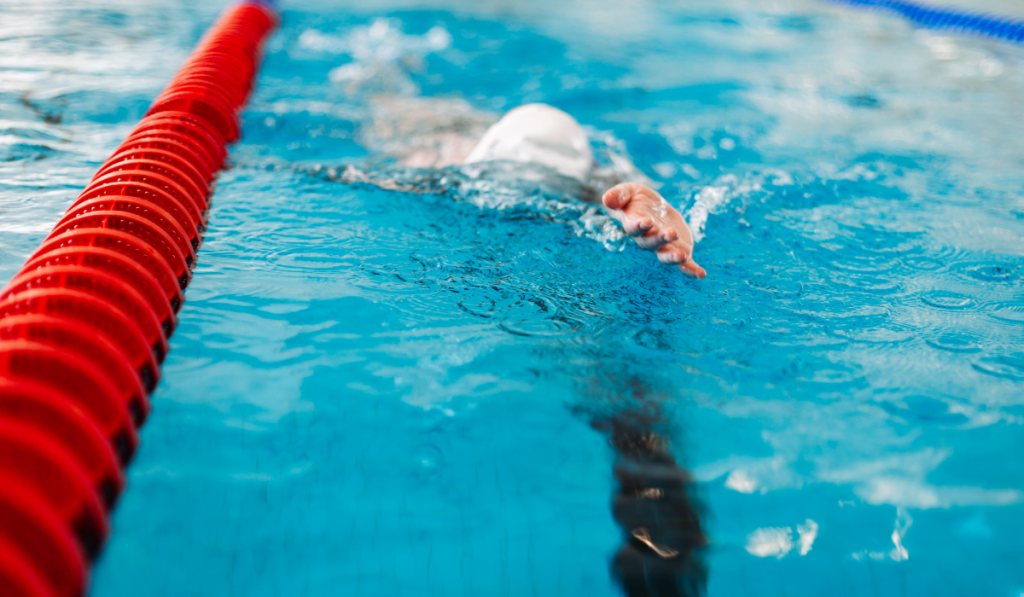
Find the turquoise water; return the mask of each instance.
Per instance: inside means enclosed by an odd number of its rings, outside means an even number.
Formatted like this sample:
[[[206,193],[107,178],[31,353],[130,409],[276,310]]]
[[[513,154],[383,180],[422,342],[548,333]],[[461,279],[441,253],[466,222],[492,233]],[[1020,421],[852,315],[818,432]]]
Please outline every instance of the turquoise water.
[[[107,547],[94,572],[91,595],[617,595],[643,562],[660,594],[757,595],[1024,595],[1024,431],[1024,134],[1022,49],[916,31],[896,18],[799,0],[657,3],[448,1],[432,9],[397,1],[287,4],[228,170],[220,178],[205,244]],[[0,8],[0,279],[9,279],[160,90],[222,5],[8,2]],[[601,162],[622,174],[634,166],[689,218],[707,280],[688,280],[620,239],[613,226],[551,178],[515,173],[403,168],[411,148],[435,148],[437,133],[476,132],[512,106],[545,101],[574,114],[588,129]],[[664,559],[630,536],[644,516],[613,473],[628,470],[666,490],[645,526],[655,545],[680,553]]]

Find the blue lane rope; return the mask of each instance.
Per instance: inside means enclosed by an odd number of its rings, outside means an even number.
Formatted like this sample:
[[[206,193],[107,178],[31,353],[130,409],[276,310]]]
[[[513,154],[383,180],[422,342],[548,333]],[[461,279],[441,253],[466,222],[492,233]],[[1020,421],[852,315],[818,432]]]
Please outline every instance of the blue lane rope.
[[[827,0],[833,3],[887,10],[897,13],[917,25],[928,28],[980,35],[1017,43],[1024,43],[1024,21],[963,10],[936,7],[900,0]]]

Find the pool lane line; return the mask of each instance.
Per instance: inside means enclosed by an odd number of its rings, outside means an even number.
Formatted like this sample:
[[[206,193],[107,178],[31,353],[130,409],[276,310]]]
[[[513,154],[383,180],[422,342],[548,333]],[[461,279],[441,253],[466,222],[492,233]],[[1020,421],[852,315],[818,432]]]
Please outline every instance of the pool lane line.
[[[101,168],[43,242],[0,294],[0,597],[82,597],[88,589],[89,569],[110,533],[109,515],[125,485],[124,469],[138,447],[138,429],[145,420],[177,320],[207,226],[213,181],[226,162],[226,146],[239,138],[238,115],[252,91],[265,41],[280,20],[272,2],[252,0],[230,7],[208,31],[138,125]]]
[[[966,10],[933,6],[902,0],[825,0],[826,2],[857,7],[878,9],[893,12],[922,27],[953,32],[979,35],[1019,44],[1024,42],[1024,21],[1017,19],[992,15]]]

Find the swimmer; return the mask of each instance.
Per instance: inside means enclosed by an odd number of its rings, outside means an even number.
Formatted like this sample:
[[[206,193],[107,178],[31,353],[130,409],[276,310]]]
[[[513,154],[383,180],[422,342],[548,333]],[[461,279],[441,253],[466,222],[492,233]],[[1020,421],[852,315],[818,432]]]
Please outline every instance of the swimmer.
[[[361,133],[364,144],[406,168],[429,169],[495,162],[492,174],[506,171],[498,162],[540,165],[573,184],[557,185],[585,201],[600,204],[642,248],[654,251],[661,262],[675,266],[688,275],[702,280],[707,274],[693,259],[693,239],[685,220],[659,193],[643,182],[622,182],[619,175],[597,169],[588,137],[577,121],[561,110],[542,104],[530,104],[513,109],[497,121],[460,100],[379,96],[373,100],[374,118]],[[592,382],[586,385],[587,405],[597,408],[592,414],[585,405],[578,412],[591,415],[590,426],[606,435],[616,458],[612,473],[619,484],[613,498],[612,515],[624,535],[622,545],[609,563],[612,575],[628,597],[696,597],[706,594],[708,574],[704,558],[708,540],[702,528],[700,504],[693,495],[695,481],[673,456],[669,441],[670,421],[663,415],[662,396],[635,377],[622,384],[603,363],[576,378]],[[384,189],[415,193],[445,193],[444,177],[431,174],[411,181],[401,176],[372,176],[350,166],[339,177],[343,183],[369,183]],[[518,167],[513,176],[534,179],[536,170]],[[631,179],[647,180],[635,167],[621,167]]]
[[[376,142],[399,156],[402,165],[415,168],[440,167],[488,162],[519,162],[543,166],[596,191],[591,199],[584,195],[583,200],[599,201],[605,212],[620,223],[626,233],[642,248],[654,252],[660,262],[675,266],[683,273],[702,280],[707,272],[693,260],[694,241],[685,220],[656,190],[641,182],[607,182],[597,175],[590,143],[581,125],[569,114],[545,104],[528,104],[513,109],[490,127],[479,140],[472,134],[481,128],[479,116],[439,120],[445,105],[431,107],[434,102],[381,97],[375,102],[385,117],[375,119],[372,136]],[[377,181],[380,187],[417,192],[417,190]]]
[[[556,171],[560,174],[587,183],[594,165],[594,161],[587,136],[578,122],[565,112],[544,104],[528,104],[511,110],[491,127],[463,162],[467,164],[486,161],[510,161],[540,164]],[[641,248],[653,251],[661,263],[674,265],[687,275],[701,279],[707,274],[692,258],[694,243],[689,229],[683,217],[656,190],[637,182],[623,182],[609,189],[603,194],[601,202],[607,213],[621,224],[626,232]]]

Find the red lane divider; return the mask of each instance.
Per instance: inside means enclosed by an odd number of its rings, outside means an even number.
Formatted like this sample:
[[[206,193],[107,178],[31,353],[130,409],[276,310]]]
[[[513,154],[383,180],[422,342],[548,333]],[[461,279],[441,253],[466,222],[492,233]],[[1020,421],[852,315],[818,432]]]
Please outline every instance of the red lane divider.
[[[36,342],[22,341],[0,342],[0,379],[41,385],[57,393],[65,394],[74,404],[102,428],[105,435],[122,462],[127,462],[136,451],[138,444],[137,430],[128,406],[118,398],[116,388],[107,373],[97,368],[92,362],[69,351]]]
[[[98,178],[108,174],[115,174],[122,175],[129,172],[140,172],[151,173],[172,182],[183,190],[188,200],[184,205],[197,229],[201,233],[205,231],[207,215],[207,194],[188,173],[169,163],[147,159],[126,159],[106,166],[97,173]]]
[[[83,597],[88,587],[88,564],[97,556],[109,532],[108,516],[125,486],[124,470],[138,446],[138,430],[150,412],[150,397],[160,377],[158,364],[165,358],[205,232],[215,178],[227,158],[226,145],[239,138],[238,115],[251,92],[266,37],[278,22],[272,6],[257,0],[231,7],[207,32],[170,84],[154,101],[144,117],[98,172],[25,265],[0,293],[0,593],[5,597]]]
[[[79,230],[116,230],[138,238],[158,251],[174,269],[175,275],[179,280],[184,280],[183,289],[192,279],[192,267],[195,263],[195,255],[190,242],[180,224],[161,210],[158,210],[154,208],[125,211],[106,210],[93,212],[68,219],[62,219],[53,230],[47,240],[54,239],[68,232]]]
[[[24,315],[0,319],[0,340],[23,340],[57,346],[89,362],[99,370],[108,373],[107,377],[116,388],[118,397],[127,407],[136,427],[141,426],[150,412],[149,392],[128,359],[106,335],[96,333],[95,329],[72,320],[45,315]]]
[[[0,485],[5,489],[0,494],[0,540],[10,546],[21,561],[5,560],[0,566],[0,573],[9,566],[18,564],[30,567],[28,571],[46,583],[46,587],[54,597],[82,597],[87,586],[88,572],[84,551],[59,518],[45,504],[45,499],[29,488],[17,477],[0,472]]]
[[[156,278],[171,307],[178,313],[184,300],[181,292],[187,284],[187,278],[178,277],[169,262],[153,247],[138,237],[118,231],[110,230],[85,229],[72,232],[46,240],[30,259],[29,264],[44,259],[54,252],[78,251],[87,247],[106,250],[117,253],[136,263]]]
[[[66,527],[71,529],[88,557],[93,560],[110,529],[97,490],[93,487],[89,478],[59,444],[47,435],[20,423],[0,420],[0,472],[18,478],[22,485],[34,491],[42,498],[44,505],[60,519]]]
[[[185,230],[192,248],[197,250],[201,241],[200,232],[205,229],[205,219],[201,205],[202,197],[193,195],[186,188],[166,176],[144,169],[119,169],[112,172],[101,173],[86,189],[72,207],[90,199],[113,196],[133,196],[156,203],[173,216],[175,222],[180,223]],[[118,165],[124,166],[124,162]]]
[[[204,214],[209,205],[209,190],[210,180],[192,163],[183,159],[179,154],[161,149],[138,147],[123,150],[111,157],[101,168],[97,176],[141,163],[161,166],[171,169],[174,174],[163,173],[177,181],[176,177],[180,173],[184,175],[201,196]],[[177,182],[186,186],[182,181]]]
[[[30,259],[23,268],[23,272],[29,272],[41,268],[63,265],[73,265],[103,271],[118,278],[143,295],[146,304],[152,307],[160,322],[163,330],[168,337],[172,334],[178,324],[175,309],[181,306],[177,299],[178,293],[172,293],[170,298],[165,294],[160,281],[149,271],[134,261],[119,253],[101,248],[84,246],[51,251]],[[172,290],[177,291],[177,287],[170,282]]]
[[[20,552],[6,541],[0,538],[0,595],[17,595],[27,597],[52,597],[53,593],[48,589],[45,582],[32,567],[31,563],[22,556]]]
[[[77,461],[82,469],[99,489],[101,499],[108,510],[113,507],[124,488],[125,481],[120,462],[100,427],[63,394],[32,383],[8,381],[0,381],[0,418],[15,421],[45,433],[60,443]],[[50,323],[61,326],[60,320],[52,319]],[[1,338],[5,331],[0,331]]]
[[[146,150],[159,150],[173,154],[185,162],[189,163],[200,173],[201,179],[206,184],[210,184],[220,167],[211,163],[204,152],[199,151],[193,143],[176,138],[169,138],[165,136],[144,136],[127,140],[120,146],[111,159],[118,157],[122,154],[133,153]]]

